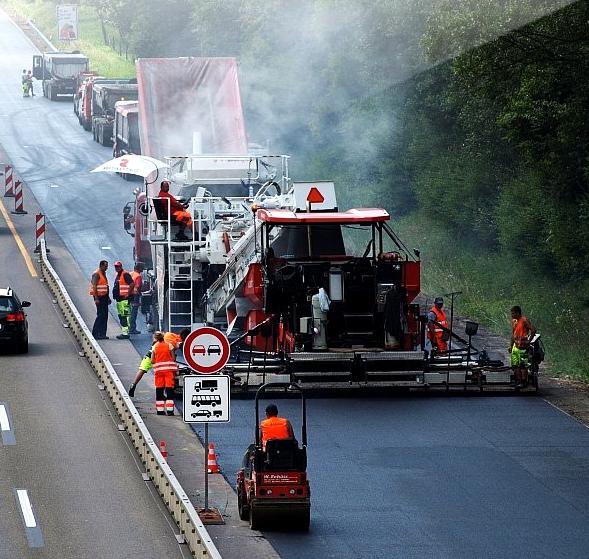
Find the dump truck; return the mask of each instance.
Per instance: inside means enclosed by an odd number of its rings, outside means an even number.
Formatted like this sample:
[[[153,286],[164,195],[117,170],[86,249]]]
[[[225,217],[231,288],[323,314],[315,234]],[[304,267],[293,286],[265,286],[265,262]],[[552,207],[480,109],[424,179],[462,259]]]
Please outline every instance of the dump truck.
[[[75,81],[74,92],[72,100],[73,100],[73,113],[77,116],[80,123],[82,126],[81,116],[81,112],[84,105],[84,93],[87,83],[91,80],[97,79],[98,75],[94,72],[90,71],[82,72],[77,76]]]
[[[115,117],[115,104],[120,101],[133,100],[137,100],[137,84],[132,80],[97,80],[91,83],[91,124],[94,140],[105,146],[113,146],[113,129]]]
[[[229,154],[244,154],[248,152],[248,147],[238,81],[237,64],[235,58],[174,58],[170,59],[138,59],[136,63],[138,90],[138,100],[136,104],[129,102],[117,102],[114,129],[114,144],[113,155],[117,157],[129,153],[142,154],[162,160],[169,156],[181,156],[194,153]],[[145,210],[148,196],[154,197],[159,190],[159,184],[163,176],[157,172],[147,179],[145,188],[136,188],[135,199],[127,204],[123,210],[125,230],[134,237],[134,256],[149,267],[158,265],[147,238],[147,215]]]
[[[34,78],[42,82],[43,95],[51,100],[57,100],[59,96],[69,95],[73,95],[75,91],[77,81],[80,74],[88,71],[88,66],[89,62],[86,56],[76,51],[70,53],[66,52],[53,51],[33,56],[33,74]]]

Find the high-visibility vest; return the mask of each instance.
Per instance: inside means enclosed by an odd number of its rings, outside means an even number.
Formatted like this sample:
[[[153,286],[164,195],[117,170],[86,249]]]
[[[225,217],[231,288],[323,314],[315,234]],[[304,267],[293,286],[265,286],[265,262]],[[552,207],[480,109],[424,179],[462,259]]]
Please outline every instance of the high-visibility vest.
[[[137,285],[136,279],[141,277],[141,273],[137,272],[138,271],[134,271],[130,273],[131,276],[135,285]]]
[[[526,349],[530,343],[528,338],[529,332],[527,325],[527,318],[523,315],[518,319],[513,319],[513,336],[514,342],[517,348],[522,349]]]
[[[170,344],[176,349],[179,347],[182,342],[182,340],[181,336],[172,332],[166,332],[164,335],[164,341]]]
[[[288,428],[288,419],[275,416],[274,417],[270,417],[260,422],[260,428],[262,436],[262,447],[265,448],[266,442],[272,439],[287,439],[292,438]]]
[[[125,275],[129,272],[123,270],[118,274],[117,278],[119,285],[119,296],[123,298],[128,298],[131,288],[131,284],[128,284],[125,279]]]
[[[445,312],[441,309],[438,309],[435,305],[429,310],[436,315],[436,322],[438,323],[445,328],[448,328],[448,323]],[[437,325],[436,323],[434,326],[435,337],[441,338],[442,334],[443,334],[444,330]],[[430,337],[431,339],[431,334]]]
[[[102,270],[98,269],[94,273],[98,275],[98,281],[96,286],[90,283],[89,293],[91,296],[98,297],[108,295],[109,285],[106,276]]]
[[[166,342],[156,342],[152,348],[152,367],[155,374],[163,372],[171,372],[176,373],[177,367],[173,354],[173,346]]]

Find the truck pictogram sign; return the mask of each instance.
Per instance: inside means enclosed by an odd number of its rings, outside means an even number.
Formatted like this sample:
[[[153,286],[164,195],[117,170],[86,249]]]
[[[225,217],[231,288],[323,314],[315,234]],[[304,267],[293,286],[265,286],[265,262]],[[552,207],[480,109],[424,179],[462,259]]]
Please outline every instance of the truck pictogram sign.
[[[208,376],[196,375],[186,375],[184,379],[183,406],[183,418],[186,423],[226,422],[230,421],[230,383],[228,375],[212,375]]]

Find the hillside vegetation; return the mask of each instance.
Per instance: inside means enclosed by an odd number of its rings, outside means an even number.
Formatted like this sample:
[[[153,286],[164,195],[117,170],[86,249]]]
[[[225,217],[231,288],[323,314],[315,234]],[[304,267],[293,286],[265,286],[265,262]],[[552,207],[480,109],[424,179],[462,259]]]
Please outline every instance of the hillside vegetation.
[[[85,0],[82,6],[82,40],[78,46],[99,64],[125,64],[114,71],[124,76],[129,64],[104,45],[105,40],[130,58],[156,56],[236,56],[240,63],[240,77],[250,139],[293,155],[293,176],[302,179],[332,179],[339,185],[340,207],[382,205],[393,214],[395,226],[411,245],[421,247],[425,264],[424,291],[433,294],[462,290],[457,310],[507,334],[510,306],[520,304],[545,337],[553,372],[587,379],[588,348],[581,336],[582,319],[588,311],[589,265],[589,3],[542,0],[461,0],[314,0],[261,2],[238,0],[165,0]],[[32,18],[49,34],[54,25],[54,3],[1,0]]]

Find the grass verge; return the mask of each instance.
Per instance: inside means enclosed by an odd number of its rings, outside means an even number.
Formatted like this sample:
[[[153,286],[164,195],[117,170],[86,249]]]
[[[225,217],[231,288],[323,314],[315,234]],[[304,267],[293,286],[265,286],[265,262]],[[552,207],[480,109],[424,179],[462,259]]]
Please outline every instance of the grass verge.
[[[0,4],[8,13],[17,15],[24,20],[31,20],[58,49],[67,51],[78,50],[89,57],[91,69],[106,77],[135,77],[134,63],[125,59],[103,42],[100,23],[94,8],[87,6],[79,6],[80,41],[63,42],[56,40],[56,9],[55,4],[38,0],[27,2],[23,0],[0,0]],[[112,35],[113,31],[109,29],[108,32]]]
[[[546,347],[551,374],[589,381],[589,375],[586,364],[589,360],[589,348],[585,342],[579,302],[586,298],[579,290],[542,276],[534,275],[514,256],[473,247],[466,239],[462,239],[435,225],[425,216],[414,215],[396,222],[395,228],[409,245],[420,248],[423,265],[422,290],[432,295],[459,291],[463,293],[456,298],[455,307],[460,314],[478,321],[494,332],[510,336],[510,308],[514,305],[519,305],[541,333]]]

